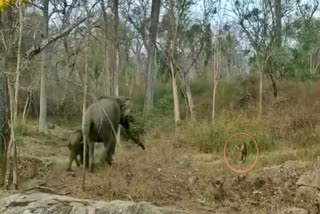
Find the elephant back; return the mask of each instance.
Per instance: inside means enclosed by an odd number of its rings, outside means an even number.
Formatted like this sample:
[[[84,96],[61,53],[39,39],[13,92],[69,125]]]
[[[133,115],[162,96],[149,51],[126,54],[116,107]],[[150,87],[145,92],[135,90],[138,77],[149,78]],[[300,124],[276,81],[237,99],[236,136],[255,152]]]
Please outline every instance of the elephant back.
[[[121,114],[120,107],[120,103],[115,100],[109,99],[102,99],[97,102],[90,105],[86,113],[86,123],[91,123],[91,127],[96,134],[111,135],[112,135],[113,129],[117,132],[120,121],[121,116],[119,115]]]

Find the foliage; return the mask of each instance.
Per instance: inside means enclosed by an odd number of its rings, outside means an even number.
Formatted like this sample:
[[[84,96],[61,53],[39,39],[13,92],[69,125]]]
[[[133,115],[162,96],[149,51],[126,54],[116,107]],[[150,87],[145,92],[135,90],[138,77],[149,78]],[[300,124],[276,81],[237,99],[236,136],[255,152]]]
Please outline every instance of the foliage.
[[[16,0],[0,0],[0,12],[7,8],[8,7],[14,5],[16,2]],[[20,0],[22,4],[23,3],[25,3],[28,1],[26,0]]]
[[[15,132],[16,136],[20,137],[27,136],[29,133],[30,135],[30,132],[27,122],[23,120],[17,120],[16,123]]]

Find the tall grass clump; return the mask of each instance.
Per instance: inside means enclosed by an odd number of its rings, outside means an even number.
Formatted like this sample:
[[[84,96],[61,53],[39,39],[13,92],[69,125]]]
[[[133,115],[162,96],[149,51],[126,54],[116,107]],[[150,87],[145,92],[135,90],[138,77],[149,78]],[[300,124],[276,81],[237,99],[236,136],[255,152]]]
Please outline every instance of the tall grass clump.
[[[220,116],[216,121],[214,125],[212,125],[211,121],[205,121],[194,123],[195,124],[187,123],[183,124],[184,128],[180,129],[180,138],[187,142],[190,142],[192,146],[196,146],[200,151],[208,153],[209,152],[215,152],[219,153],[223,151],[225,141],[233,134],[239,132],[245,132],[251,135],[256,141],[261,152],[270,150],[273,146],[273,141],[271,136],[263,126],[254,120],[239,116],[240,117],[236,117]],[[238,143],[245,142],[249,143],[250,139],[246,137],[242,136],[236,136],[229,142],[235,145]],[[249,152],[255,152],[255,145],[252,141],[249,146]]]

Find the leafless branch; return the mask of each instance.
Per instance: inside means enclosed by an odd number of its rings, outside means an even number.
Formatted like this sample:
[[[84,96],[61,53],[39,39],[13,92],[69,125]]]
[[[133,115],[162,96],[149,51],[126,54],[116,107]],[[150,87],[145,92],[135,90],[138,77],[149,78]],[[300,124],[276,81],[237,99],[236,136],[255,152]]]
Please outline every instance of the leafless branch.
[[[31,1],[26,2],[27,5],[30,5],[37,8],[37,9],[44,10],[43,6],[39,5],[36,4]]]
[[[76,23],[58,33],[45,40],[42,41],[38,48],[33,47],[26,52],[25,57],[29,60],[34,57],[34,56],[38,54],[49,45],[54,42],[71,32],[71,31],[85,21],[88,17],[85,17]]]

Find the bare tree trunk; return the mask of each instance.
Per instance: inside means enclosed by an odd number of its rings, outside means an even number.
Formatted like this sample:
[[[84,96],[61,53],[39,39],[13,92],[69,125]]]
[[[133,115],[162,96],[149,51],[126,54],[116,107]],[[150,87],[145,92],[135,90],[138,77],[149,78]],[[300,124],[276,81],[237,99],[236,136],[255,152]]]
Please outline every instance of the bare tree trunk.
[[[4,136],[5,136],[6,119],[6,84],[4,72],[1,68],[3,68],[3,66],[1,66],[0,77],[0,97],[3,99],[0,99],[0,168],[2,169],[6,168],[4,167],[5,159],[6,141]]]
[[[41,54],[41,73],[40,94],[40,105],[39,126],[39,132],[41,133],[48,134],[47,112],[47,95],[46,91],[47,85],[47,69],[48,59],[47,50],[49,49],[44,49]],[[43,36],[43,40],[49,39],[48,38],[49,29],[48,25],[49,19],[49,15],[48,10],[49,0],[44,0],[43,3],[43,28],[42,32]]]
[[[6,174],[8,162],[7,163],[8,155],[8,149],[10,142],[11,133],[10,132],[10,118],[11,114],[9,101],[10,101],[9,95],[8,84],[8,80],[5,72],[8,67],[8,57],[12,52],[12,45],[13,45],[10,39],[7,44],[7,49],[4,49],[3,46],[0,46],[0,98],[0,157],[0,166],[2,169],[2,173],[4,181],[6,181]],[[0,13],[0,30],[5,29],[11,34],[14,27],[15,21],[15,13],[13,7],[9,7]]]
[[[86,161],[87,154],[87,150],[86,152],[88,142],[86,141],[88,140],[85,134],[85,122],[86,124],[85,118],[87,97],[88,83],[88,58],[89,40],[89,34],[88,34],[86,39],[85,58],[84,80],[83,91],[83,98],[82,117],[82,125],[83,143],[83,168],[82,187],[84,190],[85,186],[86,172],[85,174],[86,165],[87,159]]]
[[[145,90],[144,107],[144,112],[147,112],[153,109],[153,89],[154,85],[153,81],[154,69],[155,50],[157,34],[158,30],[159,16],[160,10],[161,0],[152,0],[151,17],[150,32],[148,49],[148,66],[146,74]]]
[[[102,1],[100,2],[103,15],[104,23],[104,31],[105,39],[104,43],[105,53],[105,60],[104,58],[105,64],[104,63],[105,69],[105,73],[106,77],[105,86],[106,93],[107,95],[111,95],[113,93],[111,92],[112,84],[111,71],[109,67],[110,67],[109,52],[109,47],[108,43],[109,39],[108,30],[108,21],[107,17],[105,4],[104,0],[100,0]]]
[[[217,89],[216,84],[217,84],[215,80],[214,82],[213,93],[213,99],[212,103],[213,101],[212,106],[213,104],[212,111],[212,124],[214,124],[215,120],[215,109],[216,95],[216,87]]]
[[[20,83],[21,65],[21,49],[23,30],[23,21],[24,17],[23,14],[23,10],[22,5],[20,5],[18,6],[19,14],[19,37],[18,41],[17,60],[16,70],[15,83],[15,88],[14,101],[13,112],[14,110],[13,119],[13,126],[15,126],[17,121],[18,103],[18,99]]]
[[[282,47],[281,46],[282,40],[282,25],[281,23],[282,15],[281,0],[274,0],[275,7],[275,11],[276,33],[276,43],[278,48]]]
[[[260,68],[259,70],[260,70],[259,74],[260,72],[259,88],[259,105],[258,118],[261,118],[262,112],[262,104],[263,88],[263,72]]]
[[[171,68],[171,72],[172,86],[173,95],[174,105],[174,116],[175,126],[177,127],[179,123],[181,120],[179,107],[179,103],[178,92],[176,80],[174,67],[172,61],[170,64]]]
[[[276,81],[274,76],[273,73],[270,73],[269,76],[271,80],[273,89],[273,96],[276,100],[278,94],[278,90]]]
[[[4,187],[7,191],[9,188],[9,183],[12,170],[12,163],[13,159],[12,154],[13,141],[14,133],[11,132],[14,131],[13,124],[13,120],[12,122],[13,116],[13,99],[14,101],[13,95],[12,88],[10,84],[9,80],[7,80],[7,85],[9,97],[10,121],[10,139],[8,147],[6,153],[7,151],[6,158],[6,169],[5,178]]]
[[[119,75],[119,38],[118,40],[119,32],[118,28],[119,22],[119,12],[118,14],[119,6],[119,0],[113,0],[113,5],[114,23],[114,37],[113,41],[114,45],[114,51],[115,59],[114,64],[115,64],[113,72],[114,72],[114,78],[113,82],[114,86],[114,95],[117,96],[119,95],[118,81]]]
[[[194,106],[191,90],[190,86],[189,81],[187,81],[188,83],[186,85],[186,94],[188,105],[189,110],[190,114],[190,117],[193,122],[194,120],[195,122],[196,118],[194,110]]]
[[[9,142],[10,140],[10,129],[9,125],[10,119],[9,114],[10,112],[8,106],[9,106],[8,99],[8,95],[7,80],[4,72],[1,68],[5,68],[2,66],[0,68],[1,69],[0,74],[0,97],[1,95],[0,104],[0,167],[2,170],[4,176],[5,174],[7,164],[7,160],[6,160]],[[5,60],[6,59],[2,58],[2,65],[6,65],[5,64]]]
[[[227,79],[229,82],[230,78],[230,69],[231,65],[230,67],[231,62],[230,64],[230,59],[227,59]]]
[[[28,96],[25,103],[22,115],[22,120],[25,121],[27,116],[28,110],[31,104],[30,103],[32,102],[29,102],[30,98],[29,96]]]
[[[112,11],[113,9],[114,19],[114,30],[113,35],[114,35],[113,39],[113,43],[114,51],[113,50],[114,59],[112,63],[114,64],[112,72],[113,72],[113,95],[118,96],[119,94],[119,88],[118,84],[119,78],[119,43],[118,38],[119,34],[118,30],[119,20],[119,16],[118,12],[119,6],[119,0],[113,0]],[[120,142],[120,127],[118,127],[117,134],[117,142]]]
[[[216,97],[216,93],[219,80],[220,74],[220,47],[216,48],[214,49],[217,50],[214,54],[214,73],[213,78],[214,82],[213,91],[212,110],[212,123],[214,126],[215,120],[215,111]],[[217,47],[217,45],[215,46]]]
[[[171,71],[172,87],[173,91],[174,107],[174,112],[175,126],[177,127],[180,122],[181,118],[180,114],[179,99],[178,97],[177,80],[176,76],[177,72],[173,64],[174,59],[175,61],[176,46],[177,34],[179,22],[179,16],[178,9],[175,10],[174,8],[171,9],[175,11],[174,15],[175,14],[174,20],[171,21],[174,23],[174,28],[171,45],[170,50],[171,55],[170,64]]]
[[[21,48],[23,32],[23,28],[24,22],[23,24],[24,19],[23,10],[23,5],[19,5],[18,7],[19,15],[19,37],[18,41],[17,62],[16,72],[15,85],[15,90],[13,108],[12,106],[11,111],[13,111],[13,117],[11,123],[11,140],[13,144],[13,186],[15,190],[18,188],[18,175],[17,150],[15,134],[15,129],[17,121],[18,103],[18,95],[20,83],[20,79],[21,59]]]

